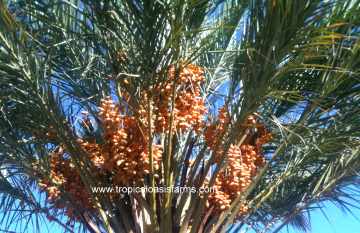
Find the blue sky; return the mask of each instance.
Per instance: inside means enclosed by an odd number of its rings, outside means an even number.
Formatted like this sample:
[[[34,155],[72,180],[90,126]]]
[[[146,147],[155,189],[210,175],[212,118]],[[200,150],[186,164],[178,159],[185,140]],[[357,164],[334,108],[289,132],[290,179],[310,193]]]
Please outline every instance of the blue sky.
[[[340,209],[329,203],[327,203],[325,208],[323,209],[329,219],[327,220],[319,209],[312,212],[311,219],[312,228],[311,233],[360,233],[360,221],[350,214],[347,214],[341,211]],[[360,218],[360,210],[354,209],[356,208],[351,208],[354,214]],[[293,229],[289,226],[289,233],[298,233],[299,231]],[[285,227],[280,233],[284,233],[288,232]]]
[[[325,217],[321,210],[313,210],[311,213],[311,230],[308,232],[315,233],[360,233],[360,221],[350,214],[345,213],[335,206],[329,202],[324,203],[323,211],[325,212],[327,217]],[[289,227],[284,227],[279,233],[304,233],[297,229],[296,229],[289,225]],[[360,220],[360,210],[351,207],[351,210],[356,217],[357,215]],[[231,233],[256,233],[255,231],[246,231],[244,229],[237,232],[232,231]]]

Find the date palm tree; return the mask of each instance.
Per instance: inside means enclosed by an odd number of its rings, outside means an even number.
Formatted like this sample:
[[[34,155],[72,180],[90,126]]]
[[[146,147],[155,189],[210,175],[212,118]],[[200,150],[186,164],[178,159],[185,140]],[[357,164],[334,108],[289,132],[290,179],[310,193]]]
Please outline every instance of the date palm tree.
[[[1,228],[6,231],[25,232],[43,232],[46,224],[56,225],[66,232],[135,232],[192,232],[233,232],[252,229],[257,232],[278,232],[288,223],[308,232],[311,212],[328,200],[345,209],[359,203],[360,141],[360,0],[111,0],[62,0],[0,1],[0,166]],[[120,193],[112,188],[145,187],[154,191]],[[173,188],[187,188],[191,191],[178,192]],[[154,192],[159,187],[166,188],[167,192]],[[212,192],[199,192],[207,188]]]

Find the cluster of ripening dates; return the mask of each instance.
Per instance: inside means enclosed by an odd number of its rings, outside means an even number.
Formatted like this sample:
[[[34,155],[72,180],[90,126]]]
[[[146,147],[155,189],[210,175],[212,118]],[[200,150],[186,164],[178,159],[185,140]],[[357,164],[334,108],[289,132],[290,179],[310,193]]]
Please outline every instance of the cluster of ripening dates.
[[[161,145],[155,144],[149,146],[150,141],[148,135],[148,115],[146,101],[148,93],[142,93],[142,99],[145,103],[140,103],[136,110],[130,113],[119,103],[115,103],[110,97],[103,99],[100,104],[98,114],[103,132],[102,137],[102,143],[92,140],[78,138],[77,142],[88,157],[93,169],[92,175],[102,179],[106,179],[112,185],[125,186],[142,185],[146,176],[150,173],[149,148],[152,148],[154,170],[156,174],[161,166],[162,153],[163,149]],[[222,159],[221,146],[217,146],[219,137],[224,131],[229,118],[226,108],[220,109],[216,123],[212,122],[206,123],[205,119],[207,112],[204,100],[201,96],[200,89],[201,85],[204,81],[204,70],[198,66],[190,64],[181,68],[177,79],[175,79],[175,66],[171,66],[168,71],[168,79],[154,87],[152,97],[153,114],[152,123],[152,133],[157,134],[168,132],[171,119],[174,131],[185,132],[191,129],[198,133],[203,133],[205,141],[209,148],[215,152],[215,163]],[[227,153],[228,165],[225,170],[220,172],[217,177],[214,186],[216,191],[210,194],[207,201],[207,207],[219,213],[228,208],[235,197],[249,186],[259,167],[263,166],[265,162],[261,153],[261,148],[271,137],[262,125],[258,124],[253,116],[249,116],[246,123],[258,128],[259,133],[254,143],[244,143],[240,146],[232,145]],[[78,218],[75,209],[77,204],[81,209],[90,210],[94,207],[91,201],[91,195],[82,182],[81,175],[73,161],[69,159],[65,146],[61,146],[50,154],[50,163],[51,169],[49,177],[42,180],[39,185],[47,193],[49,202],[53,204],[55,208],[64,210],[71,220]],[[84,118],[85,124],[91,124],[87,114]],[[248,208],[244,205],[241,212],[246,212]],[[63,197],[62,192],[66,193],[68,198]],[[175,97],[173,97],[174,87],[176,87]],[[128,97],[124,97],[126,103]],[[170,109],[173,109],[172,117]],[[67,204],[70,200],[73,204]]]
[[[226,169],[222,169],[216,178],[214,188],[216,191],[210,194],[207,203],[207,208],[212,209],[216,214],[229,208],[233,200],[243,192],[244,192],[251,183],[252,180],[256,175],[259,168],[264,166],[265,160],[261,152],[262,146],[268,142],[272,137],[271,135],[262,124],[257,123],[255,116],[250,115],[243,124],[245,128],[250,127],[256,128],[257,133],[256,136],[252,135],[245,137],[241,145],[231,145],[227,152],[227,164]],[[230,119],[226,108],[220,108],[218,116],[218,124],[210,124],[205,131],[204,135],[206,143],[215,154],[215,162],[219,164],[223,158],[223,149],[221,143],[217,138],[224,133],[225,127],[229,123]],[[248,211],[247,204],[241,203],[241,207],[238,216],[240,216]]]

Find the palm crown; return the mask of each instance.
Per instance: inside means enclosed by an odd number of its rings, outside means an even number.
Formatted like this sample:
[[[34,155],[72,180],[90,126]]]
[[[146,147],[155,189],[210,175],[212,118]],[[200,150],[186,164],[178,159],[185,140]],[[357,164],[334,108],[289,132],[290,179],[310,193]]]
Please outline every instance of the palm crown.
[[[277,232],[285,225],[290,223],[304,230],[308,229],[308,211],[326,199],[345,207],[358,201],[353,194],[358,193],[360,118],[359,46],[360,2],[343,0],[333,1],[309,1],[262,0],[234,1],[188,0],[20,1],[0,1],[0,145],[1,173],[0,177],[2,222],[7,230],[25,231],[30,227],[41,231],[39,224],[45,216],[68,232],[225,232],[230,229],[250,227],[259,232]],[[168,188],[192,187],[196,189],[213,188],[211,192],[146,192],[139,193],[95,192],[93,188],[106,186]]]

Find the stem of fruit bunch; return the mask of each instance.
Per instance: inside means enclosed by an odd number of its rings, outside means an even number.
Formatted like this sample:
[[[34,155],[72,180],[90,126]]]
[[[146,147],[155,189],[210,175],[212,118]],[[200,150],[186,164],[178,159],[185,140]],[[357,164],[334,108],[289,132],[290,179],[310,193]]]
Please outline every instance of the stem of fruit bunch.
[[[177,168],[175,172],[175,177],[177,177],[179,176],[180,183],[180,187],[184,187],[186,182],[186,175],[188,172],[189,166],[189,162],[195,143],[197,140],[197,135],[194,139],[192,136],[192,132],[191,131],[188,135],[184,148],[184,150],[182,153],[181,159],[179,160]],[[183,167],[178,165],[182,165],[183,163]]]
[[[191,168],[189,172],[190,174],[188,180],[185,185],[187,187],[192,187],[193,183],[194,183],[194,179],[192,179],[195,175],[196,169],[194,169],[194,167],[198,167],[202,159],[205,155],[206,147],[203,147],[201,151],[199,152],[197,156],[194,164]],[[185,206],[190,194],[187,192],[185,192],[181,194],[179,203],[176,212],[175,219],[176,223],[180,223],[183,211],[186,206]],[[188,209],[184,219],[181,225],[180,232],[185,232],[191,216],[190,212],[191,213],[195,207],[195,205],[190,205],[190,209]],[[186,174],[183,175],[186,176]],[[183,178],[186,179],[186,178],[187,177]]]
[[[204,230],[206,223],[211,215],[212,211],[213,213],[214,206],[212,206],[206,213],[200,224],[198,232],[201,233],[205,232],[204,231]]]
[[[195,201],[194,203],[194,199],[190,197],[190,207],[187,211],[185,215],[184,219],[181,225],[179,232],[182,233],[186,232],[188,228],[189,223],[191,219],[192,214],[195,210],[198,214],[200,207],[201,203],[197,203],[199,198],[198,196],[195,197]],[[196,179],[196,171],[197,171],[201,161],[204,158],[207,147],[207,145],[204,145],[200,152],[197,155],[194,164],[189,172],[190,173],[187,184],[188,187],[192,187]],[[181,196],[179,204],[179,207],[176,216],[176,220],[177,218],[180,222],[181,215],[185,206],[185,204],[189,195],[190,194],[186,193]],[[210,165],[214,159],[215,152],[216,152],[220,143],[217,143],[217,144],[213,153],[208,163],[204,173],[207,174],[208,171],[210,167]],[[221,134],[219,138],[222,138],[228,126],[228,123],[226,123],[224,132],[222,133]],[[208,197],[205,193],[204,201]],[[197,218],[196,222],[200,222],[199,218]],[[193,224],[192,229],[194,229],[194,225],[197,225],[195,224],[197,223]]]
[[[188,135],[185,143],[183,152],[182,152],[179,160],[175,161],[174,177],[179,177],[179,185],[180,187],[184,187],[186,186],[188,170],[189,170],[190,160],[191,155],[195,144],[198,139],[198,135],[193,138],[191,130]],[[174,223],[173,223],[177,228],[181,228],[180,227],[181,214],[184,207],[184,204],[186,200],[185,196],[188,197],[188,193],[186,192],[182,192],[184,193],[180,193],[173,199],[179,199],[173,206],[177,206],[176,210],[174,214]]]
[[[172,150],[173,146],[173,139],[175,107],[176,87],[176,82],[179,77],[180,73],[180,68],[177,64],[175,71],[175,74],[172,88],[171,105],[169,129],[166,142],[167,146],[166,153],[164,168],[165,184],[167,188],[171,188],[173,180],[173,174],[171,171],[171,165],[173,158],[173,154]],[[161,232],[167,232],[172,230],[172,221],[171,217],[172,201],[171,202],[172,196],[172,191],[168,192],[165,192],[165,198],[162,215],[161,224]]]
[[[148,135],[149,139],[148,148],[149,155],[150,169],[150,179],[152,190],[155,190],[154,165],[153,156],[153,150],[152,143],[153,139],[152,130],[153,125],[152,124],[152,110],[153,112],[152,105],[152,95],[150,94],[147,99],[148,99],[148,127]],[[157,225],[156,208],[156,193],[153,191],[151,194],[150,207],[151,205],[151,213],[149,213],[151,217],[151,221],[154,228],[155,233],[159,230]]]
[[[83,216],[84,219],[91,229],[91,231],[93,231],[95,233],[101,233],[101,232],[97,225],[95,224],[87,213],[86,212]]]
[[[196,172],[201,161],[204,157],[206,150],[206,144],[199,153],[197,157],[194,165],[191,170],[189,179],[188,186],[192,186],[197,178],[201,179],[197,183],[197,189],[203,184],[206,177],[215,158],[215,155],[219,148],[221,144],[219,140],[216,145],[214,150],[206,166],[201,174],[196,175]],[[186,232],[189,222],[194,211],[196,216],[194,223],[192,224],[192,228],[191,232],[196,232],[199,224],[201,223],[200,218],[201,213],[206,201],[209,194],[207,192],[202,199],[196,195],[195,200],[191,198],[191,205],[190,203],[191,208],[189,209],[185,215],[185,217],[180,229],[180,232]],[[180,202],[179,208],[180,210],[178,214],[181,214],[184,203],[181,202],[186,200],[187,196],[182,196]],[[229,126],[229,122],[225,122],[224,130],[218,138],[223,138]],[[230,145],[225,148],[223,159],[225,159],[226,153]],[[215,179],[209,182],[209,188],[214,184]],[[213,177],[217,174],[219,170],[216,170]]]

